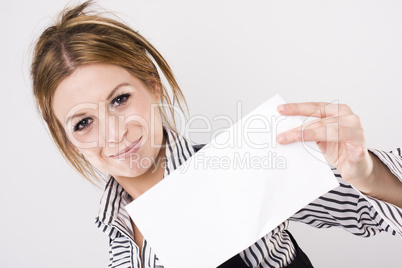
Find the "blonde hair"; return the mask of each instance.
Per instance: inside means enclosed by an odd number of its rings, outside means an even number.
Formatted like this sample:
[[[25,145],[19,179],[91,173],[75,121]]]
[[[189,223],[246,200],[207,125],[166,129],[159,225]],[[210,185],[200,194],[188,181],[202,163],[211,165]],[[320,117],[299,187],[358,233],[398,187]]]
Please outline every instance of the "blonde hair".
[[[141,35],[123,23],[94,12],[87,12],[86,9],[90,6],[92,1],[87,1],[75,7],[64,9],[60,14],[57,22],[42,33],[35,46],[31,68],[31,73],[33,84],[33,90],[38,110],[46,123],[53,139],[63,156],[72,166],[78,172],[92,183],[101,181],[101,173],[97,170],[84,158],[74,150],[68,138],[62,125],[56,117],[52,107],[52,99],[56,89],[60,82],[71,74],[79,66],[96,63],[104,63],[117,65],[123,67],[140,80],[151,90],[149,82],[156,82],[160,89],[161,98],[159,110],[163,120],[173,131],[177,132],[174,114],[174,106],[176,102],[181,110],[185,115],[188,110],[186,101],[175,79],[172,71],[162,55]],[[172,98],[163,84],[152,59],[156,62],[169,84],[172,92]],[[169,107],[166,112],[165,106]],[[183,107],[187,108],[185,113]]]

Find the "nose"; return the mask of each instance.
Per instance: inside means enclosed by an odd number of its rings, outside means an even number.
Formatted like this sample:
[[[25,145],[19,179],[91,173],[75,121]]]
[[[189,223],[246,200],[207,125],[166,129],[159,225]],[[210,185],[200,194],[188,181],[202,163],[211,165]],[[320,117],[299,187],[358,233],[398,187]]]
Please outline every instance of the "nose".
[[[121,142],[126,132],[125,122],[123,117],[121,116],[109,116],[107,120],[106,121],[106,127],[107,133],[106,131],[105,139],[107,143],[115,143],[117,144]]]
[[[123,116],[113,115],[109,115],[105,112],[99,112],[99,147],[114,147],[123,140],[126,133],[126,125]]]

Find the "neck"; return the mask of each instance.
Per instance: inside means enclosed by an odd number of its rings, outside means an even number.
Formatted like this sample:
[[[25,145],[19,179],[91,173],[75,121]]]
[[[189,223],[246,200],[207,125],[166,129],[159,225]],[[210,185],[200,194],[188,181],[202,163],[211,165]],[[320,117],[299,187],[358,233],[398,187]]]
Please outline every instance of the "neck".
[[[145,173],[137,177],[132,178],[130,177],[114,176],[115,179],[132,198],[135,199],[151,188],[163,179],[165,162],[165,146],[162,146],[154,163]],[[164,145],[165,140],[163,137],[163,143]]]

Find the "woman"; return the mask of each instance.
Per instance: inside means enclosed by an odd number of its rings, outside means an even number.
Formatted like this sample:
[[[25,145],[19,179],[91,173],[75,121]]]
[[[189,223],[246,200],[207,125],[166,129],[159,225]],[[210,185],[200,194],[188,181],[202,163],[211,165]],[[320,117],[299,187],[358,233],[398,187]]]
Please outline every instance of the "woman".
[[[61,153],[76,170],[92,182],[100,182],[102,174],[109,174],[96,225],[110,237],[110,267],[164,267],[123,207],[156,184],[190,157],[199,149],[177,133],[173,109],[176,102],[184,113],[186,102],[169,66],[155,48],[139,34],[127,26],[114,20],[85,12],[89,2],[65,11],[58,22],[43,33],[36,44],[31,71],[35,97],[40,111]],[[278,135],[278,142],[285,144],[301,141],[316,141],[327,161],[335,166],[334,172],[338,178],[340,186],[316,200],[292,216],[290,220],[301,221],[316,227],[340,226],[356,235],[367,236],[383,231],[402,235],[402,194],[402,161],[400,156],[376,150],[368,151],[365,145],[362,127],[357,116],[345,104],[339,107],[322,103],[298,103],[278,107],[279,112],[285,115],[313,115],[321,119],[308,126],[300,127]],[[312,267],[310,262],[287,230],[288,221],[286,221],[253,245],[226,262],[220,267]],[[164,87],[154,62],[158,65],[172,88],[172,97]],[[340,127],[329,131],[328,137],[325,129],[328,125]]]

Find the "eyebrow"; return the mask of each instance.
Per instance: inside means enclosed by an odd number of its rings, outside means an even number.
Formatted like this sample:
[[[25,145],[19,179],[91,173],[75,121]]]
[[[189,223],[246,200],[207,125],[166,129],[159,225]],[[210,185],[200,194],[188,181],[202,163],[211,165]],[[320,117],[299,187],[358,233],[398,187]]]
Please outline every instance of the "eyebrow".
[[[69,119],[68,117],[66,121],[67,123],[74,118],[83,116],[87,114],[88,113],[83,112],[82,113],[78,113],[73,115],[74,116],[70,116]]]
[[[120,84],[115,87],[110,93],[107,97],[106,100],[109,100],[115,93],[119,88],[125,86],[130,85],[129,83],[125,82],[124,82]]]
[[[106,99],[107,100],[108,100],[113,97],[116,91],[120,88],[124,86],[130,85],[129,83],[125,82],[123,82],[115,87],[109,94]],[[85,112],[81,112],[73,115],[67,118],[66,123],[67,123],[74,118],[84,116],[88,113]]]

